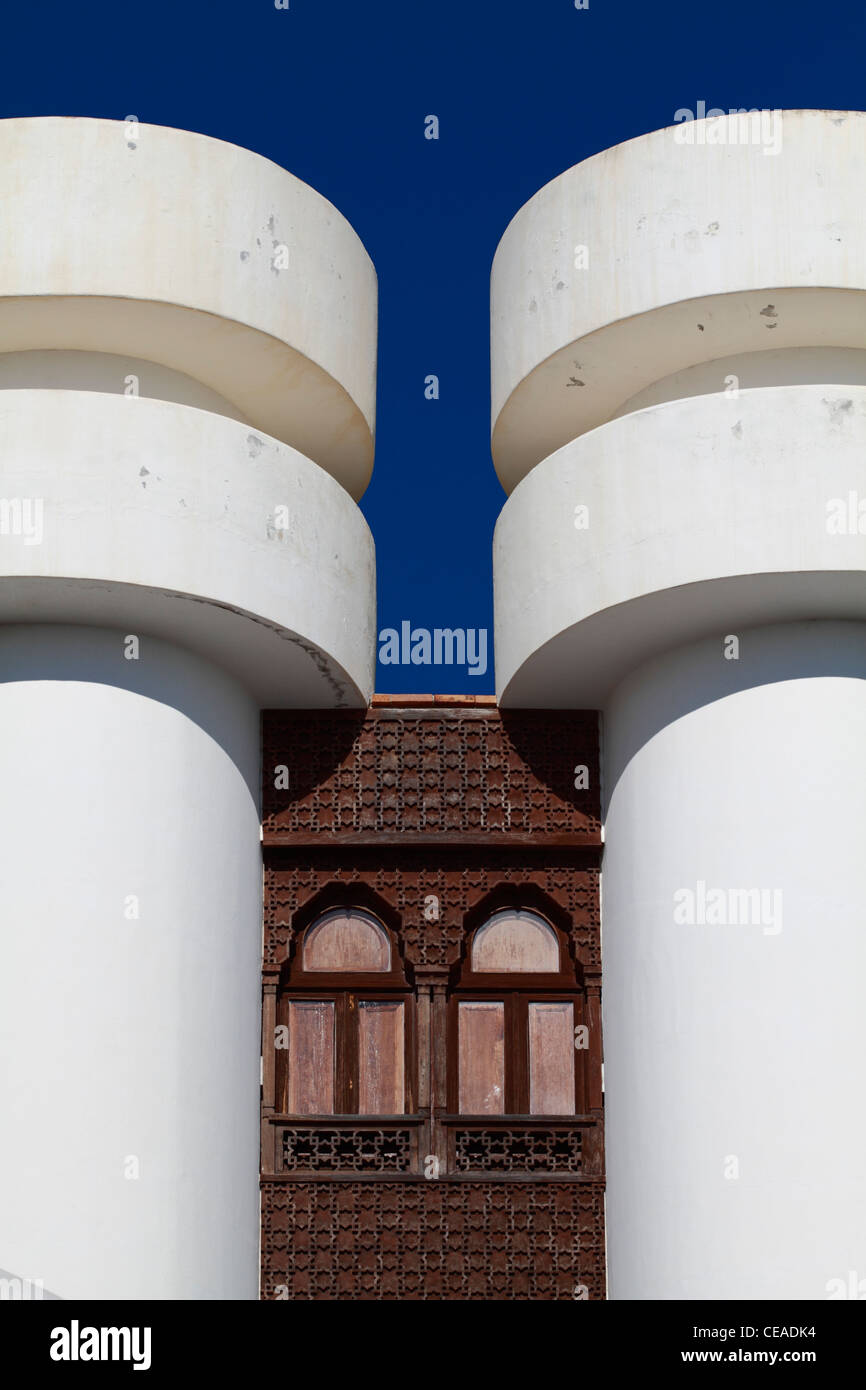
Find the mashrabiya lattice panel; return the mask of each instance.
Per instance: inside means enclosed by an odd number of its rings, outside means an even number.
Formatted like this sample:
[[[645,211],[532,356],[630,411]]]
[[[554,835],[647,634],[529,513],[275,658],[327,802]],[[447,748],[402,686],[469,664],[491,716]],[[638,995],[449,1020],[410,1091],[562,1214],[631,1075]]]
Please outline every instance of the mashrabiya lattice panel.
[[[563,1173],[579,1173],[583,1171],[582,1136],[579,1130],[500,1128],[486,1130],[475,1128],[456,1128],[455,1133],[455,1163],[457,1171],[506,1174],[526,1172]]]
[[[379,1173],[411,1171],[413,1158],[411,1136],[409,1130],[394,1128],[329,1128],[324,1125],[313,1128],[286,1128],[282,1133],[281,1156],[283,1169],[287,1171],[366,1172]]]
[[[564,1300],[604,1298],[602,1184],[582,1182],[431,1182],[265,1183],[263,1193],[263,1299],[315,1300]]]
[[[455,853],[440,857],[423,848],[398,852],[382,850],[368,867],[347,864],[345,855],[338,851],[317,853],[314,862],[291,851],[268,850],[265,872],[265,960],[268,965],[284,959],[294,914],[321,890],[334,884],[345,884],[347,901],[353,885],[362,884],[373,890],[399,913],[402,919],[402,942],[408,962],[416,966],[446,966],[457,961],[464,938],[464,915],[497,887],[533,885],[562,905],[572,919],[571,936],[576,957],[586,968],[600,968],[598,869],[577,869],[566,851],[536,851],[524,858],[508,850],[487,850],[481,863],[477,857]],[[429,897],[435,897],[439,905],[439,920],[425,920],[424,904]]]
[[[525,834],[541,840],[563,834],[595,844],[600,834],[597,714],[593,712],[544,713],[459,710],[449,713],[381,709],[363,715],[266,712],[263,719],[264,781],[263,834],[284,834],[297,841],[316,840],[324,834],[418,834],[466,836]],[[275,768],[287,768],[289,788],[275,789]],[[588,787],[575,788],[577,766],[588,769]]]

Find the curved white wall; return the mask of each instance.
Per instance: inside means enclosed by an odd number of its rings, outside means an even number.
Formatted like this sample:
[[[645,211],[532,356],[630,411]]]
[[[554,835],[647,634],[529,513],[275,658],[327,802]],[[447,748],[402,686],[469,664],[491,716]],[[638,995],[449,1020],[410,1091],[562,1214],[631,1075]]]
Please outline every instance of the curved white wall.
[[[603,870],[604,1026],[609,1295],[621,1299],[824,1299],[830,1282],[862,1267],[866,1238],[866,1112],[860,1100],[866,1040],[865,828],[866,824],[866,624],[816,622],[742,630],[739,661],[724,659],[722,635],[660,656],[632,673],[614,693],[604,713],[605,853]],[[718,924],[674,920],[675,893],[692,889],[698,918],[698,885],[725,893]],[[735,889],[767,889],[766,908],[738,923],[728,894]]]
[[[866,618],[866,386],[803,385],[761,388],[668,401],[613,420],[563,447],[530,472],[506,502],[497,524],[494,541],[497,685],[502,703],[514,707],[599,707],[629,670],[653,653],[712,632],[737,631],[736,625],[810,617]],[[858,498],[864,502],[863,526],[859,528]],[[853,526],[849,497],[854,494]]]
[[[496,250],[491,281],[493,455],[502,484],[509,492],[530,468],[570,440],[611,418],[629,399],[661,379],[695,365],[735,354],[809,346],[862,348],[866,298],[866,208],[860,195],[860,174],[866,154],[866,113],[803,110],[778,112],[779,149],[760,138],[745,143],[737,116],[690,122],[691,145],[682,144],[682,125],[653,132],[593,156],[548,183],[515,215]]]
[[[144,359],[103,353],[56,350],[0,353],[0,390],[38,389],[88,391],[131,397],[151,398],[188,405],[247,423],[244,416],[230,402],[190,376]]]
[[[332,204],[298,179],[261,156],[222,141],[168,127],[84,118],[43,117],[0,120],[0,200],[4,209],[0,288],[0,352],[61,349],[133,355],[190,375],[227,400],[255,426],[297,449],[334,474],[355,498],[365,490],[372,468],[375,413],[377,287],[374,268],[355,232]]]
[[[734,115],[655,132],[588,160],[544,187],[514,218],[497,250],[492,279],[493,454],[501,481],[510,492],[494,538],[497,688],[503,706],[601,709],[605,842],[602,891],[609,1296],[645,1299],[822,1298],[864,1260],[866,1192],[860,1062],[866,1051],[863,994],[866,983],[866,784],[862,772],[866,730],[866,209],[860,191],[866,148],[866,113],[799,111],[776,113],[777,147],[741,140],[745,123]],[[751,910],[758,889],[756,921],[704,921],[677,921],[675,894],[719,892],[722,915]],[[725,660],[727,637],[740,639],[739,660]]]
[[[0,1083],[4,1131],[0,1155],[0,1266],[65,1298],[256,1298],[258,1286],[258,1113],[260,1036],[261,868],[259,834],[259,709],[253,700],[219,669],[157,639],[142,637],[139,661],[124,659],[123,630],[21,625],[0,627],[0,846],[4,925],[0,938]],[[140,901],[137,921],[125,916],[130,894]]]
[[[119,625],[179,642],[233,673],[264,706],[363,706],[372,691],[375,660],[375,559],[372,538],[362,514],[343,487],[324,470],[288,446],[224,416],[167,401],[74,390],[0,390],[0,458],[3,499],[21,505],[41,501],[41,532],[37,544],[14,532],[16,513],[5,521],[0,500],[0,621],[37,620]]]
[[[701,363],[657,381],[625,402],[611,418],[617,418],[664,402],[702,395],[722,394],[735,401],[740,391],[781,386],[825,384],[832,385],[866,385],[866,350],[852,348],[802,347],[738,354]]]

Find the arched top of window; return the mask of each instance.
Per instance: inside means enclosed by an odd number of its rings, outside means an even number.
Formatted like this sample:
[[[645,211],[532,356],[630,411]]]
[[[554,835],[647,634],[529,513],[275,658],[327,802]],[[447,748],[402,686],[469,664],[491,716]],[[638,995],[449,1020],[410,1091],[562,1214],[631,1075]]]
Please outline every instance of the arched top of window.
[[[331,973],[388,973],[391,968],[391,944],[388,934],[372,914],[362,909],[350,907],[336,907],[324,913],[307,930],[303,938],[302,969],[306,972]]]
[[[508,908],[497,912],[474,933],[471,950],[471,969],[473,973],[541,973],[554,974],[560,972],[560,949],[558,937],[548,922],[538,914],[527,910]]]

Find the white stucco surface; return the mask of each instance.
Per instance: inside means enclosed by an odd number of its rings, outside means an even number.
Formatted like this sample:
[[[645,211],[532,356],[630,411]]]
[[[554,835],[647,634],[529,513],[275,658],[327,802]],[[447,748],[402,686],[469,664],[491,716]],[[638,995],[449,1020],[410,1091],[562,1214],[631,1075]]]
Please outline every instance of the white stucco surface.
[[[502,703],[516,707],[601,707],[612,689],[636,664],[666,649],[709,633],[737,632],[738,626],[803,617],[866,618],[866,386],[817,385],[764,388],[674,400],[617,419],[573,441],[532,470],[503,507],[494,536],[497,686]],[[863,528],[840,534],[829,528],[835,500],[847,525],[850,493],[864,502]]]
[[[129,397],[145,397],[188,405],[249,423],[231,403],[192,377],[163,366],[159,363],[129,356],[72,350],[50,349],[0,353],[0,390],[51,389],[98,392]]]
[[[0,203],[4,209],[0,249],[0,352],[59,349],[133,355],[188,374],[227,400],[259,429],[287,442],[334,474],[356,498],[370,481],[375,419],[377,285],[372,262],[346,219],[322,196],[268,159],[220,140],[167,127],[76,117],[31,117],[0,120]]]
[[[18,623],[0,628],[0,873],[3,885],[3,928],[0,932],[0,1265],[64,1298],[255,1299],[258,1286],[258,1126],[262,875],[259,838],[259,711],[247,693],[213,666],[157,639],[143,638],[138,661],[124,658],[124,631]]]
[[[740,143],[739,117],[723,118],[725,143],[683,145],[679,126],[652,132],[589,158],[547,184],[516,214],[499,244],[492,270],[492,448],[499,477],[509,493],[530,468],[573,438],[607,420],[631,398],[655,382],[694,365],[736,354],[803,346],[862,348],[866,311],[866,208],[859,189],[866,152],[866,116],[863,112],[781,111],[779,151],[761,143]],[[696,140],[716,123],[707,120],[689,123]]]
[[[604,711],[605,849],[602,880],[608,1268],[610,1296],[617,1299],[826,1299],[837,1279],[847,1288],[850,1269],[862,1272],[866,1237],[866,1118],[858,1096],[866,1044],[866,935],[864,931],[866,791],[866,623],[813,622],[743,630],[738,660],[725,660],[720,637],[678,649],[640,666],[617,689]],[[698,884],[726,895],[720,921],[698,921]],[[695,894],[694,922],[674,920],[675,894],[686,888]],[[727,894],[762,889],[762,908],[749,915]]]
[[[38,545],[15,533],[12,513],[0,546],[0,622],[41,621],[116,625],[177,641],[236,675],[263,706],[364,705],[373,689],[375,653],[375,564],[372,537],[358,506],[329,474],[294,449],[239,422],[188,405],[89,391],[0,389],[0,460],[6,502],[42,499],[43,533]]]
[[[863,1277],[866,1224],[863,1109],[856,1101],[866,1037],[862,1000],[866,976],[866,785],[862,773],[866,723],[866,210],[860,191],[866,148],[866,113],[783,111],[777,150],[731,141],[737,122],[694,122],[689,145],[671,127],[602,153],[553,180],[515,216],[498,249],[492,276],[493,455],[509,494],[494,536],[497,692],[503,706],[602,710],[602,934],[608,1296],[617,1299],[827,1299]]]

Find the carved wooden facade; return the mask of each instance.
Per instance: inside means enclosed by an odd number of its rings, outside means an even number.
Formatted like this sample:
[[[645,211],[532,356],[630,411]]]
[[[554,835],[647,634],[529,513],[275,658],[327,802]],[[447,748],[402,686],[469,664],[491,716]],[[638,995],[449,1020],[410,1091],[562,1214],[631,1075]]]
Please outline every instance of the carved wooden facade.
[[[501,712],[488,700],[428,698],[414,703],[381,696],[368,713],[266,712],[263,727],[265,902],[263,994],[262,1297],[298,1299],[600,1299],[605,1296],[603,1208],[603,1101],[601,1085],[598,730],[595,712]],[[406,1106],[397,1114],[289,1114],[280,1045],[281,1000],[302,984],[300,944],[311,924],[340,906],[375,916],[395,945],[390,986],[412,1005],[411,1030],[406,1033]],[[504,908],[540,914],[562,944],[562,975],[546,981],[551,988],[570,976],[571,992],[550,996],[575,1003],[575,1103],[570,1114],[456,1113],[454,1008],[469,966],[467,953],[474,931]]]

